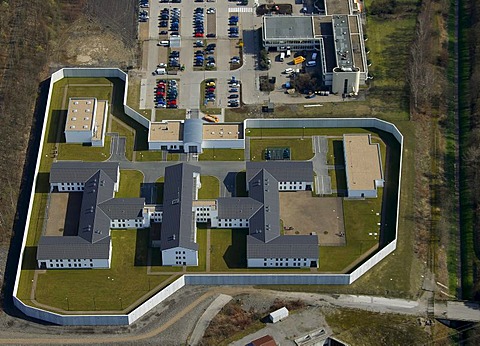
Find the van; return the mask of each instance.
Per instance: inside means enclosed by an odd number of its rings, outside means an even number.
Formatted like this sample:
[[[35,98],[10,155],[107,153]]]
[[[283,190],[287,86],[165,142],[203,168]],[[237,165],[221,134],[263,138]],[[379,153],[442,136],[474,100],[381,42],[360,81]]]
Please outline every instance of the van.
[[[291,56],[291,51],[292,50],[288,49],[287,48],[286,55],[287,58]]]
[[[312,60],[313,61],[308,61],[306,64],[307,67],[311,67],[316,66],[316,61]]]
[[[285,75],[286,74],[290,74],[294,72],[293,68],[288,68],[284,70]]]
[[[286,53],[282,52],[281,51],[279,60],[282,62],[283,62],[285,58],[285,54]]]
[[[154,73],[154,74],[159,75],[165,75],[166,73],[166,69],[164,68],[157,68]]]
[[[317,53],[315,52],[313,53],[312,54],[311,60],[314,61],[315,61],[317,57]]]
[[[159,46],[163,46],[168,47],[170,43],[169,42],[168,40],[162,40],[164,41],[160,41],[158,44]]]

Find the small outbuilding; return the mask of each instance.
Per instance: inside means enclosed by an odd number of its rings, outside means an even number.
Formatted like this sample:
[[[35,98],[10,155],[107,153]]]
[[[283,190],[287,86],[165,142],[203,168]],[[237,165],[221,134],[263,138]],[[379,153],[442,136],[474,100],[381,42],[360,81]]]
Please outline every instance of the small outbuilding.
[[[273,338],[273,337],[269,335],[266,335],[262,337],[255,340],[254,340],[246,345],[247,346],[277,346],[277,344]]]
[[[289,316],[289,312],[287,308],[285,307],[283,307],[279,309],[270,313],[269,316],[270,321],[273,323],[279,322]]]

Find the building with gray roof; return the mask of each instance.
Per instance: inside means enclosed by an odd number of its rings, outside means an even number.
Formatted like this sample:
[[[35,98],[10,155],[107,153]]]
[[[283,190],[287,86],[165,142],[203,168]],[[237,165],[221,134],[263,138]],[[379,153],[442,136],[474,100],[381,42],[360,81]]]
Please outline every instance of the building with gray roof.
[[[246,164],[246,172],[247,182],[249,182],[260,170],[265,169],[278,181],[278,190],[283,191],[288,191],[311,190],[313,185],[313,163],[310,161],[248,161]],[[247,188],[250,186],[247,183]]]
[[[52,163],[52,165],[50,169],[49,182],[52,189],[56,188],[59,192],[66,191],[83,191],[83,184],[99,170],[102,170],[114,183],[114,190],[118,192],[118,186],[120,174],[119,168],[119,164],[115,162],[95,162],[73,161],[57,161]]]
[[[184,123],[183,139],[184,151],[188,153],[202,153],[203,131],[203,121],[200,119],[186,119]]]
[[[52,165],[50,180],[52,193],[71,192],[82,192],[81,202],[77,212],[79,212],[77,233],[73,235],[56,236],[42,235],[38,244],[37,259],[40,268],[109,268],[111,257],[111,244],[110,229],[115,228],[140,228],[149,226],[149,219],[147,214],[144,210],[145,202],[144,198],[114,198],[114,194],[119,182],[119,163],[103,163],[65,162],[59,161]]]
[[[194,266],[198,265],[198,245],[196,242],[196,232],[195,211],[193,207],[193,200],[198,198],[198,190],[200,187],[200,168],[184,163],[179,164],[166,167],[165,174],[163,211],[160,240],[160,246],[162,254],[162,265],[185,265]]]
[[[333,93],[343,95],[357,95],[360,85],[365,83],[368,77],[368,67],[365,49],[362,25],[358,15],[335,15],[325,16],[297,16],[273,15],[263,16],[263,46],[269,50],[285,51],[289,49],[295,51],[311,51],[318,52],[318,64],[313,64],[320,67],[323,78],[323,83],[326,87],[330,87]]]

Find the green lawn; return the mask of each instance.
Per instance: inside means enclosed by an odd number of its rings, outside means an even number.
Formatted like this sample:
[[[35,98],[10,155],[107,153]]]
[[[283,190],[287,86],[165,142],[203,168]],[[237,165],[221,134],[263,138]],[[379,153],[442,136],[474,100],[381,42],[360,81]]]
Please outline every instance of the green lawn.
[[[332,190],[345,190],[347,189],[346,182],[346,174],[345,169],[329,169],[328,172],[331,179],[331,186]]]
[[[186,117],[185,109],[164,109],[158,108],[156,109],[155,110],[155,122],[159,122],[163,120],[184,120]]]
[[[136,154],[136,161],[162,161],[163,155],[162,151],[138,151]]]
[[[155,288],[175,277],[157,275],[147,276],[144,258],[146,251],[143,235],[137,237],[137,230],[113,230],[112,235],[112,243],[113,251],[111,269],[93,270],[50,270],[43,274],[39,275],[35,297],[39,303],[66,310],[92,311],[99,310],[122,310],[146,294],[152,294],[159,290]]]
[[[142,172],[135,170],[120,170],[120,182],[119,191],[115,195],[116,198],[127,198],[140,197],[140,189],[144,179]]]
[[[215,199],[219,197],[220,195],[220,183],[218,179],[216,177],[212,176],[201,176],[201,183],[202,187],[199,189],[198,194],[198,198],[201,199]]]
[[[141,80],[138,78],[129,78],[128,92],[127,99],[127,105],[135,110],[141,115],[147,119],[151,121],[151,111],[144,109],[140,109],[140,96]]]
[[[244,160],[244,149],[203,149],[203,153],[199,155],[199,160],[208,161],[240,161]]]
[[[210,241],[211,246],[210,261],[211,271],[227,271],[233,268],[242,268],[246,269],[246,236],[248,233],[248,229],[212,229]]]
[[[379,243],[379,237],[370,236],[369,233],[375,233],[380,234],[377,223],[380,222],[380,217],[375,213],[381,213],[382,193],[382,189],[379,189],[379,195],[377,198],[361,200],[344,200],[343,203],[346,239],[347,243],[346,246],[335,247],[321,246],[320,253],[319,270],[323,272],[338,272],[342,271],[350,265],[362,255],[374,246]]]
[[[111,122],[110,132],[116,133],[126,138],[126,142],[125,153],[126,158],[131,161],[133,159],[134,141],[135,131],[127,125],[117,118],[113,118]]]
[[[266,148],[277,147],[289,147],[291,154],[291,160],[308,160],[313,157],[312,140],[311,138],[299,139],[280,139],[254,139],[250,140],[250,149],[251,153],[250,156],[252,161],[263,161]]]
[[[110,136],[106,136],[104,144],[104,147],[93,147],[89,145],[76,144],[70,143],[60,143],[58,153],[58,160],[72,160],[95,161],[103,161],[109,158],[110,154],[111,138]]]
[[[155,184],[156,184],[156,203],[158,204],[162,204],[163,202],[164,181],[164,177],[159,177],[161,178],[158,178]]]
[[[206,256],[207,234],[207,229],[202,227],[197,227],[197,242],[199,247],[198,250],[198,264],[200,264],[196,267],[187,267],[187,272],[205,272],[206,270]]]
[[[346,133],[372,133],[372,129],[358,128],[292,128],[248,128],[245,132],[246,136],[257,137],[268,137],[273,136],[277,137],[288,136],[296,136],[300,137],[305,136],[319,135],[330,136],[342,136]]]

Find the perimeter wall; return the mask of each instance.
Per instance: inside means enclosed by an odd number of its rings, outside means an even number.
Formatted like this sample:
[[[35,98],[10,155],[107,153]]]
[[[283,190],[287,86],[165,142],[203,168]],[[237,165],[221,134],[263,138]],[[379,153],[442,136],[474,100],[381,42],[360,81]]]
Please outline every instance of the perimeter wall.
[[[52,74],[50,86],[44,118],[39,153],[37,160],[30,198],[25,230],[18,264],[13,296],[14,305],[28,316],[60,325],[127,325],[134,322],[181,288],[186,284],[197,285],[258,285],[267,284],[271,285],[280,284],[327,284],[344,285],[351,284],[378,263],[389,254],[395,250],[397,241],[401,174],[403,153],[403,136],[394,125],[385,121],[373,118],[324,119],[249,119],[244,121],[244,129],[249,128],[279,128],[283,127],[292,128],[333,128],[337,127],[346,128],[350,127],[359,128],[375,128],[392,134],[399,141],[401,152],[400,156],[397,207],[396,218],[395,239],[389,243],[361,265],[350,274],[202,274],[185,274],[127,314],[113,315],[63,315],[24,304],[17,296],[19,282],[34,196],[34,188],[36,184],[44,140],[48,114],[50,107],[53,84],[64,77],[96,77],[119,78],[125,81],[124,104],[125,113],[148,128],[149,122],[134,110],[126,105],[128,90],[128,76],[123,71],[113,68],[66,68]]]

